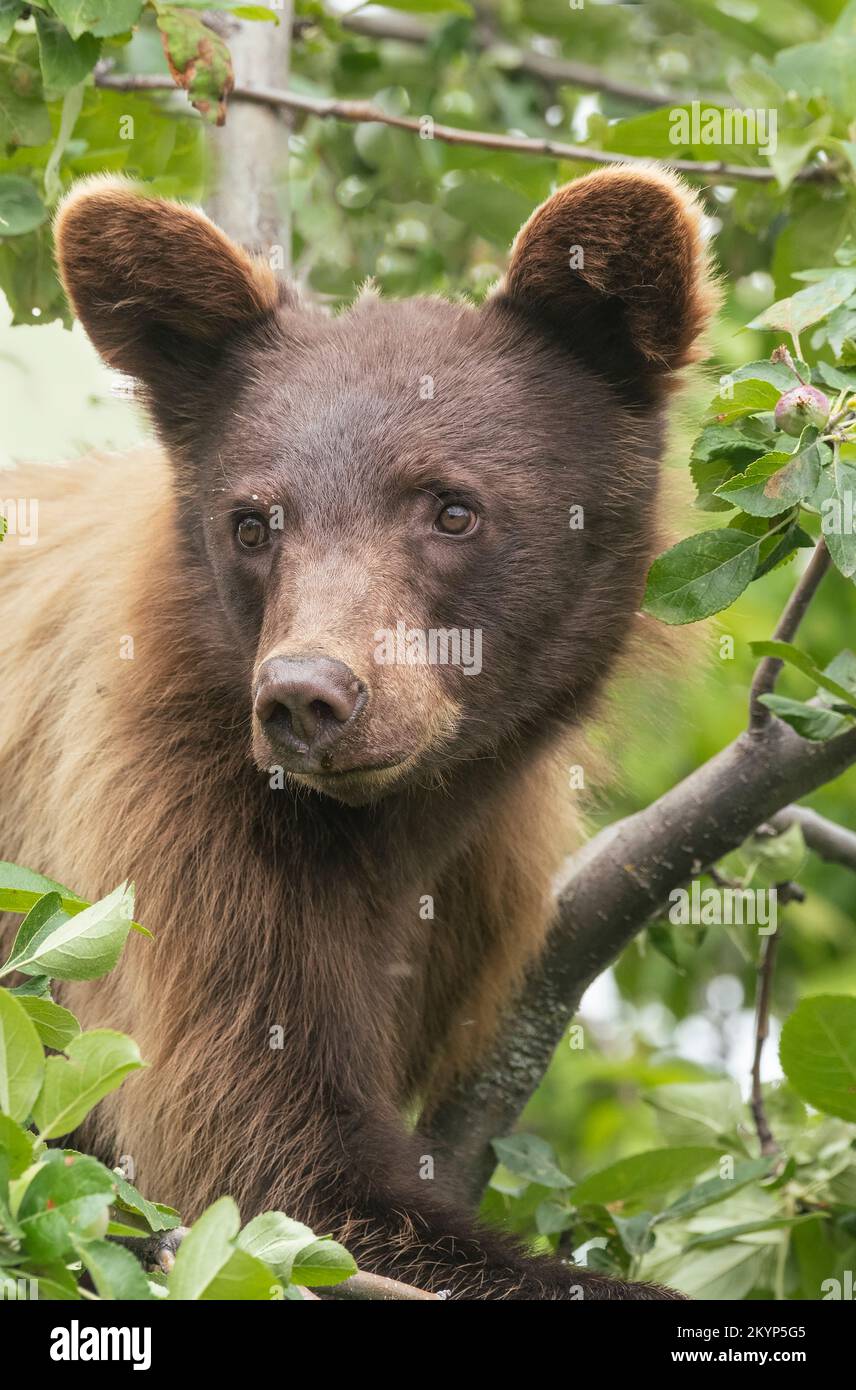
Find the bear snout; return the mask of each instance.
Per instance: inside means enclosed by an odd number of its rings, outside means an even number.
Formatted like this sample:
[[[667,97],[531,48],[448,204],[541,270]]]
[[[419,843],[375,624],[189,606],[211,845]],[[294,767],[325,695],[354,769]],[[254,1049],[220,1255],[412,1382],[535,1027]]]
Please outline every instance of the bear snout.
[[[253,705],[255,715],[272,745],[313,765],[338,740],[367,703],[368,695],[364,684],[344,662],[328,656],[276,656],[265,661],[260,668],[256,680]]]

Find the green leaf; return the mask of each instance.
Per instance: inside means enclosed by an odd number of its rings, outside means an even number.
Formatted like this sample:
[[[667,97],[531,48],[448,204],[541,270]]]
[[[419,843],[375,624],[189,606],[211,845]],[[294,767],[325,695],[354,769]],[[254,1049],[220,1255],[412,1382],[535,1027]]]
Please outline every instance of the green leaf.
[[[814,494],[811,499],[811,505],[819,511],[821,518],[821,531],[828,550],[835,566],[847,579],[856,580],[856,470],[850,462],[839,458],[834,467],[823,471]]]
[[[78,85],[92,71],[99,57],[102,40],[87,33],[74,40],[64,26],[49,16],[36,10],[35,15],[36,27],[39,43],[40,64],[46,96],[51,99],[61,96],[72,87]]]
[[[234,84],[231,57],[223,40],[204,25],[199,17],[186,11],[158,4],[157,9],[157,22],[170,71],[176,84],[187,92],[191,103],[207,122],[221,125],[225,122],[227,98]]]
[[[821,1213],[812,1212],[801,1216],[783,1217],[775,1217],[737,1224],[697,1235],[691,1238],[685,1247],[686,1250],[702,1247],[716,1246],[731,1242],[742,1236],[770,1230],[789,1229],[807,1222],[821,1219]]]
[[[822,672],[808,655],[791,643],[776,641],[756,641],[749,644],[752,654],[759,657],[769,657],[780,660],[796,668],[812,680],[817,686],[831,694],[837,699],[856,708],[856,695],[846,687]]]
[[[848,270],[842,270],[833,273],[826,279],[772,305],[746,325],[750,328],[785,331],[797,335],[806,328],[821,321],[849,299],[856,289],[856,273]]]
[[[133,1212],[142,1217],[150,1231],[158,1233],[175,1228],[181,1224],[180,1216],[174,1209],[148,1201],[139,1193],[135,1187],[120,1174],[114,1171],[116,1187],[116,1197],[113,1204],[119,1211]]]
[[[0,62],[0,146],[19,146],[32,147],[44,144],[51,139],[51,125],[48,110],[44,103],[39,69],[13,55],[10,62]]]
[[[26,234],[45,221],[48,213],[31,180],[15,175],[0,175],[0,237],[11,237]]]
[[[856,997],[821,995],[804,1000],[784,1023],[780,1043],[780,1058],[783,1070],[795,1092],[816,1109],[856,1123]]]
[[[236,1245],[235,1240],[239,1232],[240,1218],[237,1206],[230,1197],[223,1197],[206,1210],[192,1226],[179,1247],[169,1281],[169,1299],[187,1301],[233,1299],[258,1301],[271,1298],[272,1276],[267,1265]]]
[[[101,1239],[84,1240],[74,1236],[73,1245],[78,1256],[90,1275],[100,1299],[141,1301],[150,1300],[154,1297],[143,1269],[130,1251],[117,1244]]]
[[[14,1121],[10,1115],[0,1113],[0,1195],[5,1191],[10,1181],[19,1177],[34,1162],[36,1140],[33,1134]]]
[[[14,940],[8,961],[3,967],[3,971],[8,973],[15,968],[13,963],[17,957],[24,957],[31,941],[46,927],[50,930],[68,920],[68,916],[63,910],[60,895],[53,891],[38,899],[21,925]]]
[[[740,1189],[769,1175],[776,1169],[777,1161],[774,1156],[735,1163],[733,1176],[729,1178],[714,1177],[692,1187],[655,1217],[656,1224],[675,1219],[681,1219],[699,1210],[705,1209],[729,1198]]]
[[[552,1148],[544,1139],[532,1134],[515,1134],[505,1138],[493,1139],[492,1145],[498,1161],[515,1174],[542,1186],[555,1189],[567,1188],[572,1185],[570,1178],[559,1169]]]
[[[43,1083],[46,1065],[44,1053],[35,1027],[21,1001],[13,997],[8,990],[0,988],[0,1111],[15,1120],[24,1121],[30,1114]]]
[[[75,894],[54,881],[33,871],[5,861],[0,861],[0,910],[16,912],[29,911],[34,905],[36,900],[46,894],[54,892],[59,894],[67,911],[80,910],[87,904]]]
[[[573,1226],[576,1219],[576,1213],[568,1197],[564,1194],[550,1196],[538,1204],[535,1211],[535,1220],[538,1234],[547,1236],[559,1234]]]
[[[273,22],[279,25],[279,16],[272,10],[262,5],[239,5],[230,9],[230,14],[239,19],[261,22]]]
[[[16,997],[31,997],[51,999],[51,982],[47,976],[34,976],[11,988],[9,992]]]
[[[349,1278],[357,1272],[356,1262],[350,1254],[342,1245],[331,1239],[316,1239],[312,1244],[300,1250],[293,1262],[292,1269],[292,1281],[297,1284],[313,1287],[323,1287],[340,1283]]]
[[[751,869],[751,878],[754,886],[771,887],[797,879],[804,868],[807,857],[807,849],[801,828],[796,822],[777,835],[753,835],[743,843],[740,849]]]
[[[830,678],[849,691],[854,698],[856,698],[856,653],[848,649],[843,649],[824,669],[823,674]]]
[[[656,1276],[659,1281],[676,1283],[681,1290],[692,1298],[703,1300],[739,1300],[744,1298],[757,1286],[770,1288],[774,1267],[773,1252],[769,1246],[735,1241],[723,1246],[684,1252],[674,1260],[657,1267]]]
[[[100,1029],[81,1034],[66,1045],[64,1057],[52,1057],[47,1060],[43,1086],[32,1109],[34,1121],[42,1139],[55,1138],[71,1132],[103,1097],[118,1086],[129,1073],[144,1066],[136,1042],[121,1033]]]
[[[774,148],[770,150],[769,161],[781,190],[788,189],[796,176],[808,162],[810,157],[818,147],[823,145],[832,128],[832,117],[825,115],[804,128],[778,129]]]
[[[144,0],[50,0],[51,8],[66,27],[74,40],[86,33],[101,38],[121,35],[130,31],[140,18]]]
[[[737,471],[765,452],[765,443],[733,425],[709,425],[704,428],[693,443],[690,461],[690,472],[698,494],[693,506],[702,511],[728,511],[732,505],[714,494],[715,489]]]
[[[817,42],[803,43],[778,51],[772,66],[772,74],[786,92],[793,91],[808,99],[819,99],[851,119],[856,106],[856,82],[853,77],[856,66],[856,44],[851,38],[836,34]]]
[[[732,369],[727,376],[734,382],[750,379],[764,381],[775,387],[780,394],[787,392],[800,382],[801,377],[784,362],[774,362],[768,359],[759,359]],[[795,363],[795,367],[802,370],[806,364]],[[802,375],[807,375],[808,370],[806,367]]]
[[[5,970],[14,969],[26,974],[45,974],[61,980],[81,980],[97,978],[111,970],[119,958],[129,930],[133,905],[133,889],[128,885],[122,885],[110,895],[73,916],[54,914],[28,939],[22,950],[16,950],[6,963]]]
[[[73,1236],[86,1236],[100,1229],[105,1222],[112,1193],[111,1173],[93,1157],[78,1155],[67,1155],[56,1149],[40,1167],[24,1191],[17,1214],[30,1256],[35,1260],[55,1260],[73,1252]]]
[[[712,615],[730,606],[746,588],[754,576],[760,553],[760,538],[732,528],[703,532],[682,541],[655,560],[648,574],[643,610],[662,621],[676,625],[694,622]]]
[[[615,1214],[613,1219],[616,1230],[625,1249],[630,1255],[638,1258],[654,1247],[656,1239],[652,1229],[653,1215],[650,1211],[644,1211],[632,1217],[625,1218]]]
[[[744,1109],[739,1088],[735,1082],[728,1080],[658,1086],[644,1097],[656,1112],[662,1132],[669,1143],[679,1145],[698,1143],[701,1138],[718,1142],[730,1140],[744,1120]]]
[[[831,451],[827,445],[817,441],[817,430],[807,428],[793,452],[775,451],[764,455],[749,465],[745,472],[719,486],[715,494],[735,504],[750,515],[762,517],[774,516],[788,510],[813,496],[820,481],[821,469],[831,458]]]
[[[264,1262],[285,1282],[291,1281],[294,1261],[300,1252],[313,1246],[318,1239],[308,1226],[292,1220],[279,1212],[272,1211],[260,1215],[249,1222],[237,1237],[237,1246]]]
[[[852,392],[856,390],[856,373],[843,371],[829,363],[821,361],[817,363],[813,370],[812,377],[813,382],[833,389],[837,391],[848,390]]]
[[[0,44],[8,42],[16,22],[21,16],[25,7],[25,0],[0,0]]]
[[[713,399],[708,409],[706,418],[722,425],[742,417],[767,412],[773,411],[781,395],[779,389],[768,381],[760,379],[744,379],[736,380],[732,378],[727,395],[719,394]]]
[[[617,1201],[634,1202],[668,1190],[693,1178],[715,1164],[722,1157],[719,1150],[707,1147],[687,1147],[658,1149],[634,1155],[621,1160],[587,1177],[574,1188],[571,1198],[576,1206],[591,1202],[606,1204]]]
[[[385,8],[417,14],[452,13],[462,15],[471,16],[473,11],[472,5],[466,0],[384,0]]]
[[[812,741],[826,741],[853,727],[853,721],[843,714],[819,705],[812,705],[774,694],[767,694],[759,697],[759,701],[791,727],[802,737]]]
[[[502,180],[482,174],[473,173],[462,177],[444,196],[444,209],[472,231],[501,248],[507,248],[522,223],[532,211],[532,202]]]
[[[0,911],[19,913],[28,913],[39,899],[48,893],[55,892],[60,895],[63,910],[71,916],[89,907],[89,903],[68,889],[47,877],[6,861],[0,861]],[[131,926],[142,935],[152,938],[152,933],[134,921]]]
[[[42,1044],[56,1051],[62,1051],[71,1040],[80,1033],[80,1024],[72,1013],[49,999],[32,995],[15,996],[35,1026]]]

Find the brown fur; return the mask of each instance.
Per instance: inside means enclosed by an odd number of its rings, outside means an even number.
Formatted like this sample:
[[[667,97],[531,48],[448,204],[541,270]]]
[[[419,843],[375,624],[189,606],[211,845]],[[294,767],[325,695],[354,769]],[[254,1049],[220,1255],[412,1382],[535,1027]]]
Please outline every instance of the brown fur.
[[[3,709],[0,718],[0,852],[95,898],[129,875],[138,883],[138,916],[157,933],[155,943],[133,938],[113,975],[64,994],[86,1023],[132,1032],[151,1066],[103,1105],[87,1139],[109,1159],[130,1153],[143,1190],[192,1216],[224,1190],[236,1195],[245,1218],[273,1205],[349,1242],[362,1265],[468,1298],[658,1297],[549,1260],[533,1261],[432,1194],[418,1173],[425,1142],[405,1134],[398,1110],[418,1098],[432,1100],[477,1056],[549,926],[550,881],[571,834],[562,793],[568,741],[627,641],[656,534],[656,476],[662,429],[658,377],[687,359],[707,308],[706,269],[689,197],[672,181],[621,171],[572,183],[526,225],[501,292],[481,311],[429,300],[389,306],[371,296],[337,321],[304,309],[196,212],[149,201],[111,180],[72,196],[58,219],[59,260],[79,316],[109,362],[140,377],[165,449],[14,475],[13,490],[42,499],[40,544],[0,555]],[[251,687],[268,657],[323,652],[347,663],[369,690],[368,706],[319,765],[287,760],[252,714]],[[605,315],[625,303],[620,362],[603,339],[578,339],[564,245],[573,219],[591,209],[598,239],[644,224],[665,260],[650,296],[637,300],[626,269],[635,254],[644,279],[654,262],[619,238],[590,253],[585,315],[596,283]],[[373,633],[403,617],[411,627],[470,626],[484,631],[484,671],[476,678],[449,667],[372,665]],[[436,538],[429,521],[445,481],[478,501],[483,521],[471,543]],[[233,549],[234,512],[283,506],[284,537],[250,560]],[[586,530],[569,539],[567,508],[585,504]],[[265,771],[280,757],[288,775],[277,791]],[[626,354],[644,363],[629,399]],[[429,401],[417,389],[426,373],[437,387]],[[134,638],[133,660],[120,660],[120,641]],[[434,920],[418,910],[430,894]]]

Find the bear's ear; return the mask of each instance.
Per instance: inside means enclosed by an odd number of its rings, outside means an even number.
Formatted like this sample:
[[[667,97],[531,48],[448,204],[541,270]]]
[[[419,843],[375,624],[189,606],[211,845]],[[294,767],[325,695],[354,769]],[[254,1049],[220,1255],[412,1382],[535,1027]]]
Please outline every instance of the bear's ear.
[[[495,299],[524,313],[616,385],[627,397],[641,402],[656,399],[672,373],[702,354],[697,343],[719,301],[701,231],[701,211],[695,195],[674,175],[649,167],[618,166],[584,176],[559,190],[537,209],[515,239],[507,272]]]
[[[168,386],[175,370],[203,371],[213,365],[228,338],[273,314],[286,292],[268,266],[246,254],[197,209],[145,195],[144,190],[121,178],[100,177],[77,184],[61,205],[55,222],[55,240],[60,274],[71,304],[99,353],[109,365],[144,382],[156,400],[160,385]]]

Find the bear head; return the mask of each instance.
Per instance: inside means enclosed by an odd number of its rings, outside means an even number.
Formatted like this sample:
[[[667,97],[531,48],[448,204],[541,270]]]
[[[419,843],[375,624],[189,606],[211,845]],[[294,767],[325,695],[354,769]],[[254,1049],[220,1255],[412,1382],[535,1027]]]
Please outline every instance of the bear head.
[[[389,303],[370,290],[337,316],[309,306],[260,259],[246,254],[196,209],[151,197],[122,179],[100,178],[76,185],[61,207],[55,229],[59,267],[74,309],[106,363],[137,380],[174,468],[176,560],[201,574],[197,636],[251,718],[252,755],[260,768],[281,766],[295,783],[358,805],[414,783],[441,782],[452,767],[543,741],[585,714],[629,633],[657,541],[657,495],[665,403],[677,372],[693,359],[716,300],[695,197],[673,176],[646,166],[620,166],[584,176],[553,193],[518,233],[504,278],[482,306],[430,297]]]

